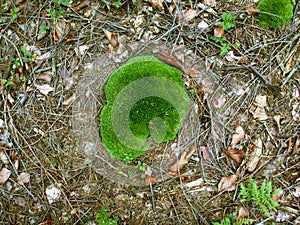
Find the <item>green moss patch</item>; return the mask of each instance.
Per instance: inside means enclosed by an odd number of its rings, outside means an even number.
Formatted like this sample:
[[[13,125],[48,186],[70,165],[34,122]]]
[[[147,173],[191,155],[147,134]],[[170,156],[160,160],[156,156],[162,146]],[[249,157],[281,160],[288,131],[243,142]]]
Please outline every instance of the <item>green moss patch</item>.
[[[189,99],[185,89],[181,74],[179,70],[164,63],[151,55],[133,57],[124,65],[115,71],[108,80],[104,87],[107,103],[103,109],[100,116],[100,132],[103,144],[111,156],[126,163],[144,154],[149,147],[147,140],[150,136],[157,143],[165,142],[174,139],[178,132],[183,119],[189,108]]]
[[[291,0],[261,0],[258,5],[257,8],[261,10],[261,12],[259,15],[259,26],[263,28],[279,28],[283,26],[292,18],[293,14],[293,6],[291,2]],[[266,14],[262,12],[266,12],[270,14]],[[273,16],[276,15],[280,17]],[[275,14],[273,15],[269,15],[271,14]]]

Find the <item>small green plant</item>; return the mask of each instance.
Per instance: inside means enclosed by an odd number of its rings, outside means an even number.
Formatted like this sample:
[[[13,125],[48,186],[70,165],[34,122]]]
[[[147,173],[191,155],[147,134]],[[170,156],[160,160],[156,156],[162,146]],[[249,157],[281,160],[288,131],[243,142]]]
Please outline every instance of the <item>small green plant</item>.
[[[119,8],[124,4],[121,0],[115,0],[117,1],[113,1],[112,4],[114,7]],[[137,0],[132,0],[132,3],[136,3]]]
[[[108,213],[104,207],[101,207],[101,208],[97,214],[96,215],[96,221],[98,224],[99,225],[117,225],[118,223],[118,218],[115,217],[111,218],[109,217],[111,216],[109,212]]]
[[[261,0],[258,5],[257,7],[262,12],[258,15],[259,21],[259,26],[263,28],[279,28],[283,26],[292,18],[293,14],[293,5],[291,0]]]
[[[8,92],[13,89],[13,88],[15,85],[13,81],[12,80],[2,79],[1,81],[5,88]]]
[[[18,58],[16,58],[18,59],[12,58],[12,68],[15,69],[19,68],[21,65],[20,59]]]
[[[25,47],[23,46],[21,46],[20,49],[22,53],[22,56],[21,57],[23,62],[25,62],[25,63],[33,60],[34,56],[34,55],[27,51]]]
[[[255,220],[254,219],[246,218],[242,218],[238,219],[234,218],[233,214],[231,212],[231,214],[223,219],[219,222],[212,222],[213,225],[249,225],[255,222]]]
[[[43,25],[39,27],[40,31],[46,32],[46,31],[50,29],[50,27],[48,26]]]
[[[11,13],[11,19],[10,19],[12,23],[16,18],[17,18],[19,10],[20,9],[16,7],[16,8],[13,9]]]
[[[6,1],[6,3],[2,4],[2,6],[5,12],[6,11],[9,9],[9,5]]]
[[[234,28],[235,24],[234,24],[236,17],[234,16],[230,13],[223,12],[225,13],[222,14],[222,18],[223,20],[222,25],[224,29],[224,30],[228,30],[232,28]]]
[[[282,189],[277,189],[274,191],[272,191],[272,182],[270,181],[268,182],[264,181],[259,189],[257,185],[252,178],[250,178],[248,183],[246,187],[242,184],[240,185],[241,189],[240,192],[241,198],[242,196],[241,202],[254,202],[266,216],[270,216],[270,214],[269,210],[274,210],[276,213],[277,209],[276,208],[279,204],[273,197],[277,195],[281,190]]]
[[[65,11],[64,7],[68,6],[69,2],[69,0],[53,0],[55,7],[52,9],[47,9],[46,11],[48,12],[48,16],[53,17],[51,18],[56,18],[58,17],[65,12]]]
[[[211,39],[217,43],[220,43],[221,45],[220,52],[220,56],[222,56],[229,52],[231,49],[231,45],[226,39],[226,37],[220,37],[222,38],[211,36],[210,39]]]

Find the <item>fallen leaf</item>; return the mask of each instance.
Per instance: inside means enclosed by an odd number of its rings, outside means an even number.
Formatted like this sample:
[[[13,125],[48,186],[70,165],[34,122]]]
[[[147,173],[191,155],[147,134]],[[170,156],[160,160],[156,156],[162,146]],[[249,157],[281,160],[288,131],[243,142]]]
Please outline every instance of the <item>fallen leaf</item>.
[[[204,161],[205,160],[210,158],[210,156],[208,148],[205,146],[200,146],[203,156]]]
[[[1,150],[3,149],[1,148],[3,148],[7,149],[4,147],[0,146],[0,158],[1,160],[4,165],[8,165],[9,163],[9,161],[5,152]]]
[[[216,99],[212,102],[212,106],[213,108],[219,110],[217,109],[222,109],[225,104],[226,100],[227,99],[223,96],[221,96],[217,99]]]
[[[22,197],[16,197],[14,200],[15,203],[19,206],[24,207],[26,204],[25,199]]]
[[[216,5],[216,0],[202,0],[202,3],[206,5],[211,7],[215,7]]]
[[[0,184],[4,184],[8,179],[10,176],[12,172],[6,168],[2,168],[0,172]]]
[[[263,144],[262,146],[262,140],[258,137],[259,138],[255,139],[254,144],[252,148],[252,151],[249,156],[247,160],[247,169],[249,172],[253,172],[255,170],[260,159],[261,157]]]
[[[198,179],[185,184],[184,186],[188,188],[192,188],[201,186],[205,183],[203,178],[200,178]]]
[[[149,4],[150,2],[152,6],[154,8],[160,9],[158,10],[163,10],[163,0],[149,0]]]
[[[205,21],[201,21],[197,26],[198,29],[205,29],[209,27],[209,26]]]
[[[246,218],[250,215],[249,214],[244,207],[240,207],[238,211],[238,219]]]
[[[197,73],[196,72],[196,71],[192,69],[192,71],[191,69],[189,73],[190,77],[195,78]]]
[[[276,123],[277,127],[279,132],[281,132],[280,119],[281,118],[280,115],[274,115],[274,117],[273,118]]]
[[[114,47],[118,46],[119,42],[118,44],[118,34],[113,32],[111,32],[105,29],[103,29],[103,31],[105,35],[108,39],[109,40],[111,45]]]
[[[58,188],[53,184],[52,184],[46,188],[46,194],[49,204],[51,204],[60,198],[61,192],[59,188]]]
[[[245,7],[245,11],[246,10],[248,15],[256,15],[260,13],[260,10],[256,8],[252,7]]]
[[[28,173],[23,172],[18,176],[17,180],[18,184],[22,185],[28,183],[29,183],[30,179],[30,174]]]
[[[239,61],[244,57],[240,56],[235,56],[233,51],[229,51],[225,56],[226,60],[230,62],[237,62]]]
[[[237,126],[235,130],[235,134],[233,134],[231,144],[230,142],[230,147],[235,147],[243,138],[244,140],[245,134],[243,128],[241,126]]]
[[[245,157],[244,151],[242,150],[226,150],[225,153],[227,155],[231,158],[238,164],[240,164]]]
[[[39,85],[35,84],[35,86],[42,94],[47,95],[49,94],[47,93],[54,91],[54,88],[52,87],[48,84]]]
[[[150,185],[150,183],[156,183],[157,181],[158,180],[154,177],[147,175],[146,176],[145,180],[146,184],[146,185]]]
[[[192,145],[194,146],[191,146],[190,151],[188,153],[185,151],[181,153],[178,160],[174,164],[170,166],[169,170],[169,174],[173,175],[174,176],[178,176],[178,174],[179,170],[185,166],[188,162],[188,160],[197,150],[196,146]]]
[[[78,11],[83,8],[89,5],[90,5],[91,1],[90,3],[90,0],[85,0],[81,2],[73,7],[73,8],[74,11]]]
[[[74,93],[72,96],[65,100],[62,104],[66,106],[67,106],[73,103],[76,99],[76,95]]]
[[[218,27],[214,28],[214,37],[221,38],[224,36],[224,27],[222,26],[220,27]]]
[[[170,65],[179,69],[181,69],[181,66],[173,59],[162,54],[163,53],[158,53],[160,54],[157,54],[157,58],[161,61]]]
[[[188,9],[190,10],[186,10],[183,15],[183,20],[184,22],[188,22],[188,23],[192,21],[198,14],[198,10]]]
[[[255,100],[249,111],[252,113],[254,119],[259,119],[261,121],[268,119],[268,117],[267,115],[264,107],[268,106],[267,105],[266,100],[266,96],[262,96],[258,95],[259,96],[256,96]]]
[[[218,185],[218,192],[227,191],[232,191],[236,189],[235,185],[235,181],[236,182],[238,177],[236,176],[238,175],[229,175],[231,176],[224,177],[221,179]]]

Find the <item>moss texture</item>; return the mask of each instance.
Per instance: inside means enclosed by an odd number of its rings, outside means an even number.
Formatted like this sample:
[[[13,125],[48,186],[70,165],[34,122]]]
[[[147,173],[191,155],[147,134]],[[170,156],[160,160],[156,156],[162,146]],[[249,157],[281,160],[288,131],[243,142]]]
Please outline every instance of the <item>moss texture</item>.
[[[100,116],[100,132],[103,144],[112,157],[127,163],[145,153],[149,146],[146,140],[149,136],[157,143],[166,142],[175,138],[180,127],[183,117],[187,113],[189,106],[189,99],[185,89],[181,74],[179,70],[164,63],[152,56],[146,55],[144,56],[138,56],[131,58],[128,62],[113,73],[107,82],[104,87],[107,103],[103,109]],[[124,122],[122,118],[126,118],[126,111],[129,112],[127,124],[129,124],[131,133],[141,142],[136,142],[128,133],[124,127]],[[117,126],[121,127],[119,131],[114,128]],[[122,142],[120,137],[125,138]]]
[[[283,26],[292,18],[293,14],[293,6],[291,2],[291,0],[261,0],[258,5],[257,8],[261,10],[263,12],[267,12],[276,15],[280,16],[278,17],[269,14],[261,13],[259,15],[259,26],[263,28],[279,28]]]

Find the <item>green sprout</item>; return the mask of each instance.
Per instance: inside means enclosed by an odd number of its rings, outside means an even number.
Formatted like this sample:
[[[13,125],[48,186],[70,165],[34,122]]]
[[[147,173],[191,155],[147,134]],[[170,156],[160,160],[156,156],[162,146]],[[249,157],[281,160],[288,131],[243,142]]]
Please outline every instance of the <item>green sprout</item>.
[[[98,224],[99,225],[117,225],[119,219],[115,217],[114,218],[110,218],[110,216],[111,216],[109,212],[108,213],[104,207],[101,207],[99,211],[96,215],[96,221]]]
[[[234,28],[235,24],[234,24],[236,17],[234,16],[230,13],[223,12],[225,13],[222,14],[222,18],[223,20],[222,25],[224,29],[225,30],[229,30],[230,28]]]
[[[16,18],[17,18],[19,10],[20,9],[16,7],[16,9],[15,7],[11,13],[11,19],[10,19],[12,23]]]

